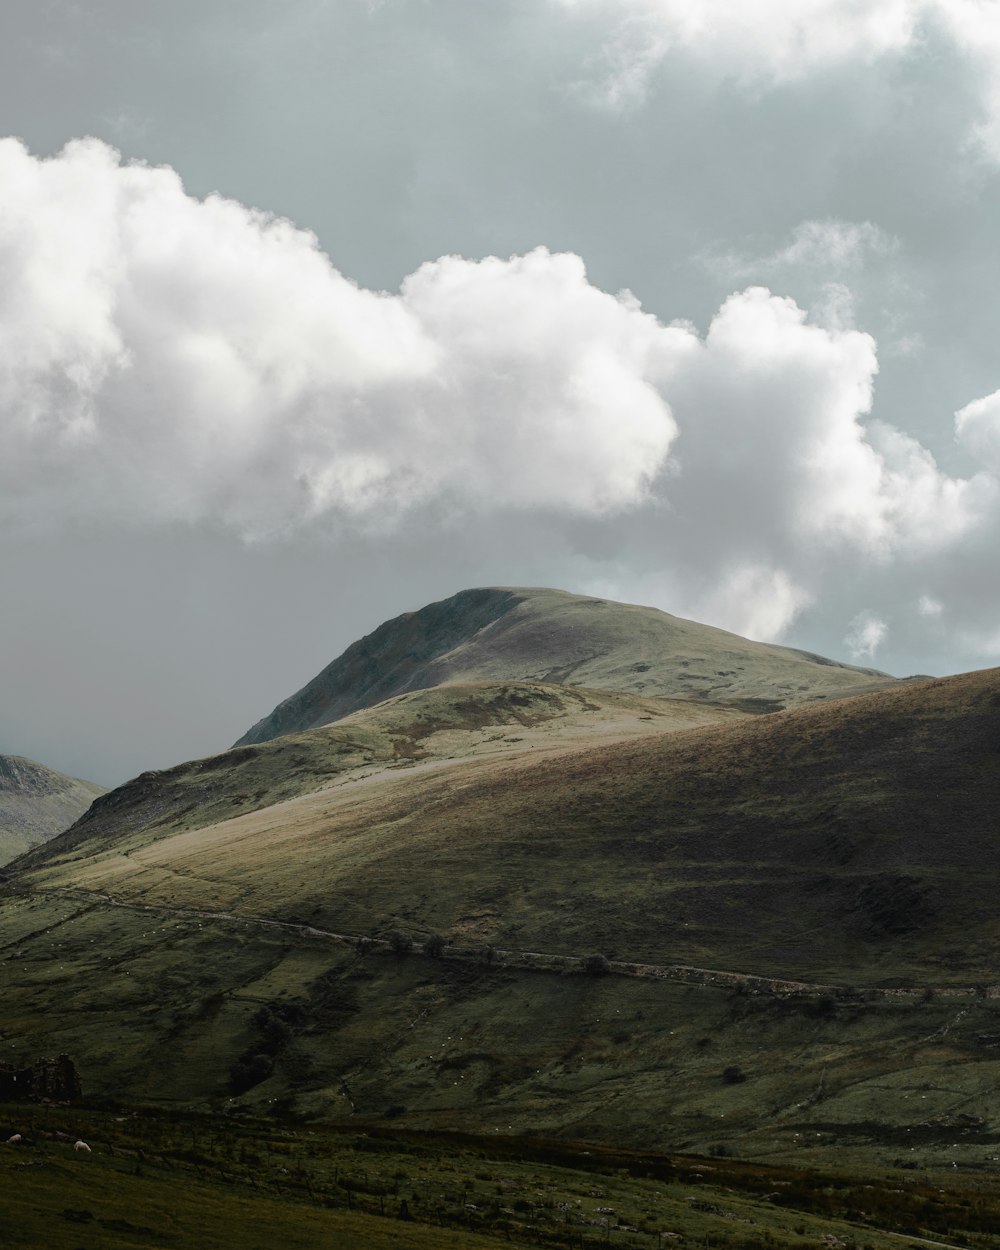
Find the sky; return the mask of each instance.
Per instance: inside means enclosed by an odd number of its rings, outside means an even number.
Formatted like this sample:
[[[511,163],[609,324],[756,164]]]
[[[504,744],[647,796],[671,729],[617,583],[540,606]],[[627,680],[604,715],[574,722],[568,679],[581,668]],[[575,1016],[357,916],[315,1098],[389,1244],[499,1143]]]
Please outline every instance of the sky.
[[[629,601],[902,675],[964,671],[1000,663],[1000,0],[458,0],[6,0],[0,59],[0,748],[105,784],[224,748],[350,644],[388,618],[475,585],[544,585]]]

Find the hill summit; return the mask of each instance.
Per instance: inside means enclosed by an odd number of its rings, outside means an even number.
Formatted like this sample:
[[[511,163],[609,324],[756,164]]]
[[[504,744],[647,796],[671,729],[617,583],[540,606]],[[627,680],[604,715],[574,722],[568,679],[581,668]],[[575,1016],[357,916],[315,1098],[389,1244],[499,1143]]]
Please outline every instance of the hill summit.
[[[0,755],[0,865],[7,863],[24,852],[47,841],[70,826],[104,790],[102,786],[70,777],[27,758],[11,755]]]
[[[350,647],[307,684],[253,726],[235,745],[246,745],[324,725],[403,693],[448,684],[487,681],[526,681],[609,690],[649,697],[691,699],[751,712],[768,712],[821,699],[861,693],[895,683],[896,679],[874,669],[859,668],[791,648],[759,643],[651,608],[542,588],[473,588],[388,621]]]

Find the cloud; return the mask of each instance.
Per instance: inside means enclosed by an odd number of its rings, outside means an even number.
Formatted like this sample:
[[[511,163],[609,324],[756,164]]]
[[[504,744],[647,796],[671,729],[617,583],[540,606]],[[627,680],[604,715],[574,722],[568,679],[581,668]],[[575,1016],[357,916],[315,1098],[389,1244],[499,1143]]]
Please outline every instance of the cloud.
[[[887,623],[868,610],[859,613],[852,621],[844,642],[854,659],[873,659],[877,650],[887,637],[888,629]]]
[[[972,137],[991,158],[1000,161],[1000,29],[994,4],[976,0],[763,0],[751,5],[738,0],[704,0],[694,5],[685,0],[548,0],[551,5],[573,17],[595,21],[605,26],[604,71],[599,90],[605,101],[616,107],[641,100],[657,67],[670,56],[682,56],[697,63],[701,71],[754,90],[803,81],[818,74],[848,66],[870,66],[887,58],[919,55],[930,38],[941,35],[962,58],[978,82],[981,117]]]
[[[627,508],[643,499],[675,436],[674,420],[656,385],[690,346],[690,332],[661,326],[629,296],[613,297],[590,286],[580,259],[539,250],[508,260],[446,257],[417,269],[396,296],[362,289],[337,272],[310,233],[221,197],[189,198],[173,170],[121,163],[116,151],[95,140],[76,141],[50,160],[38,160],[10,138],[0,143],[0,327],[6,347],[0,369],[0,411],[6,452],[0,471],[6,517],[39,523],[83,515],[156,522],[211,521],[253,537],[327,517],[378,523],[434,499],[466,508],[497,506],[591,513]]]
[[[736,566],[723,572],[716,587],[704,602],[704,615],[706,619],[747,637],[760,640],[774,640],[783,636],[801,612],[812,600],[812,596],[800,586],[795,585],[785,570],[750,564]]]
[[[950,610],[965,594],[952,577],[969,550],[974,564],[987,557],[1000,515],[1000,400],[996,394],[968,405],[955,417],[958,437],[980,467],[968,478],[948,476],[920,442],[871,415],[878,363],[875,339],[836,316],[818,323],[793,301],[756,285],[727,298],[702,338],[690,323],[662,324],[625,291],[613,296],[590,284],[581,258],[540,249],[507,259],[447,256],[420,266],[394,294],[363,289],[337,271],[310,233],[228,199],[189,197],[172,170],[122,163],[114,150],[95,140],[75,141],[55,158],[36,160],[15,140],[0,141],[0,431],[0,507],[8,534],[96,521],[123,529],[200,525],[252,539],[365,532],[373,541],[433,523],[439,536],[518,517],[531,546],[560,533],[585,547],[589,534],[633,587],[645,583],[662,606],[764,639],[779,639],[844,577],[892,578]],[[872,229],[822,222],[793,236],[789,248],[842,260],[881,237]],[[883,636],[851,626],[857,647],[874,649]]]
[[[993,474],[1000,477],[1000,389],[987,396],[971,402],[955,414],[956,435],[960,443],[973,457]]]
[[[1000,161],[1000,23],[995,5],[977,0],[927,0],[929,11],[937,16],[978,77],[982,96],[982,116],[973,136],[983,152],[996,161]]]
[[[710,271],[722,277],[741,280],[752,279],[803,268],[829,273],[842,273],[860,270],[870,257],[883,258],[898,249],[898,240],[870,221],[854,222],[835,219],[806,220],[796,226],[789,240],[776,250],[759,255],[741,255],[731,251],[706,253],[702,261]]]
[[[882,423],[867,424],[878,365],[874,339],[861,331],[810,324],[802,308],[757,286],[729,298],[717,314],[698,353],[688,357],[667,390],[681,430],[674,452],[679,471],[672,491],[691,511],[706,511],[704,501],[725,499],[754,521],[746,536],[736,535],[734,541],[765,542],[768,550],[850,547],[877,561],[902,551],[929,550],[956,540],[977,521],[975,480],[952,479],[941,473],[929,452],[906,435]]]
[[[916,37],[920,15],[929,5],[918,0],[766,0],[751,6],[736,0],[704,0],[695,6],[683,0],[550,0],[559,7],[578,16],[598,14],[618,23],[618,53],[660,58],[675,50],[719,63],[727,73],[735,72],[744,78],[796,79],[824,66],[850,60],[872,61],[883,55],[908,49]]]
[[[877,372],[876,344],[870,336],[853,328],[816,324],[794,303],[758,286],[731,296],[717,313],[698,349],[683,360],[666,389],[679,429],[668,475],[660,484],[670,512],[661,519],[660,575],[639,572],[634,587],[621,589],[669,609],[769,642],[786,637],[801,615],[811,611],[840,629],[831,648],[848,632],[858,655],[870,655],[888,636],[857,616],[861,595],[885,603],[888,612],[899,599],[934,601],[967,621],[995,619],[1000,607],[995,587],[981,573],[1000,530],[1000,481],[986,454],[981,469],[967,477],[948,475],[919,441],[870,415]],[[642,557],[652,567],[658,558],[647,549]],[[967,647],[980,649],[971,631]]]

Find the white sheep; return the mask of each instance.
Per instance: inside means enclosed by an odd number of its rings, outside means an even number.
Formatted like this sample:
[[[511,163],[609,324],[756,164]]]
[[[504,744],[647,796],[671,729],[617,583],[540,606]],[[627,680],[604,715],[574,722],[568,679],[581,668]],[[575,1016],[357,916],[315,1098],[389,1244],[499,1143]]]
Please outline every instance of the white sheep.
[[[87,1143],[82,1140],[77,1140],[74,1144],[74,1150],[77,1152],[81,1152],[91,1153],[91,1148]]]
[[[6,1139],[6,1144],[16,1144],[22,1142],[22,1134],[16,1133]]]

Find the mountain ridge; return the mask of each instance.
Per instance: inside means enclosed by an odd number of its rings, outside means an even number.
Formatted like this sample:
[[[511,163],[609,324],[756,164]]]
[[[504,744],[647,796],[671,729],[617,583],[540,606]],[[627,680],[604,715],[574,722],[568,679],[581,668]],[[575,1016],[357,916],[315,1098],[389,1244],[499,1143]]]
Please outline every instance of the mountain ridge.
[[[652,719],[662,702],[618,695],[630,719],[627,730],[589,741],[563,711],[539,710],[552,700],[589,701],[578,688],[539,687],[532,709],[519,682],[500,688],[506,702],[494,721],[483,710],[498,707],[495,686],[480,687],[479,729],[448,727],[427,714],[432,700],[465,718],[470,688],[447,686],[413,693],[332,725],[145,776],[100,801],[72,830],[14,865],[23,884],[60,888],[77,885],[125,896],[311,918],[326,927],[369,934],[404,918],[422,930],[459,935],[472,915],[484,939],[511,947],[523,940],[551,950],[562,936],[622,958],[725,966],[754,952],[755,972],[812,979],[871,978],[907,964],[900,942],[925,950],[905,976],[949,962],[943,951],[960,949],[971,976],[988,977],[992,952],[990,879],[1000,868],[990,836],[992,804],[1000,801],[1000,769],[990,742],[1000,709],[1000,669],[983,671],[794,708],[772,716],[733,715],[689,728]],[[490,753],[489,732],[502,723],[518,727]],[[447,745],[456,733],[467,735],[467,749]],[[589,900],[603,898],[595,928]],[[609,711],[594,703],[597,724]],[[680,709],[709,710],[681,699]],[[372,731],[391,714],[390,730]]]
[[[0,909],[0,947],[11,1043],[26,1053],[69,1052],[97,1096],[315,1118],[351,1125],[391,1115],[414,1127],[477,1131],[484,1125],[603,1141],[731,1147],[755,1158],[811,1140],[820,1154],[847,1146],[869,1158],[909,1147],[940,1123],[936,1158],[978,1160],[994,1150],[1000,1107],[995,1078],[1000,1016],[994,895],[1000,856],[993,833],[1000,796],[1000,670],[987,670],[754,716],[733,712],[716,723],[649,731],[666,702],[555,685],[493,684],[414,691],[335,724],[151,775],[95,805],[76,846],[67,835],[12,865]],[[613,713],[628,732],[605,742],[598,726]],[[719,714],[710,704],[679,700],[677,712]],[[305,792],[280,794],[301,768]],[[275,802],[253,809],[258,782]],[[343,753],[350,767],[324,776]]]
[[[234,743],[238,747],[326,724],[405,692],[453,682],[517,680],[616,690],[643,696],[686,698],[754,711],[774,711],[803,702],[877,689],[900,680],[878,670],[858,667],[800,650],[756,642],[655,609],[546,588],[486,587],[470,589],[391,619],[349,647],[302,688],[277,705]]]

